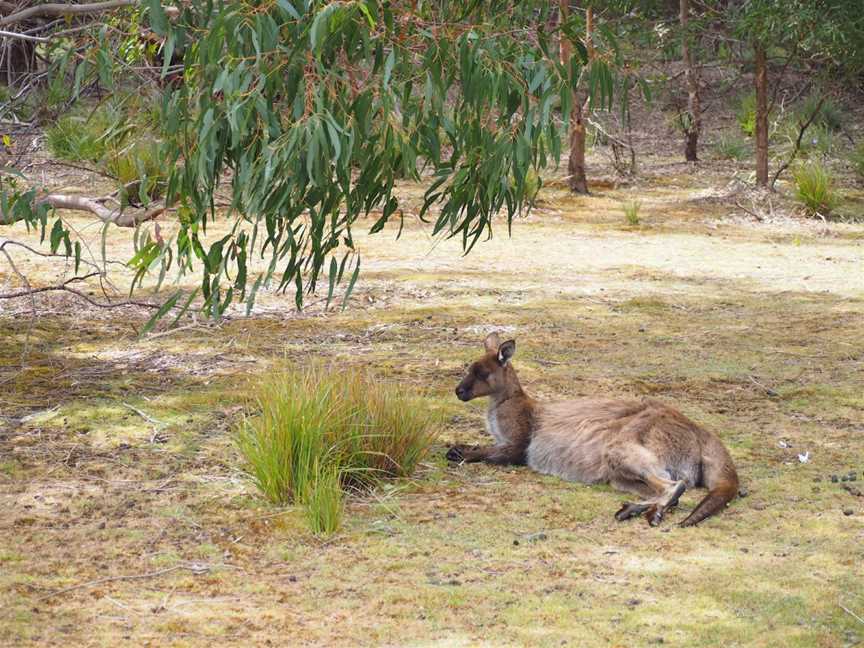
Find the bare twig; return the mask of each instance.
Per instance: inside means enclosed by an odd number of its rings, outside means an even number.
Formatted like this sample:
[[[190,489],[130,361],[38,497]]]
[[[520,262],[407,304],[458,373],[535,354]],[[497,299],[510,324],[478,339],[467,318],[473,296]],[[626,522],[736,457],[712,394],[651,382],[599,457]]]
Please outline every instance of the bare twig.
[[[863,619],[855,613],[850,610],[843,605],[843,604],[838,602],[839,607],[845,612],[854,618],[861,623],[864,624],[864,619]]]
[[[177,565],[160,570],[139,574],[135,574],[106,577],[85,582],[49,592],[37,598],[36,601],[42,601],[70,592],[110,582],[142,580],[158,577],[170,573],[183,570],[191,571],[194,575],[202,574],[212,569],[211,565],[196,563],[186,563],[188,564]],[[3,612],[9,612],[12,608],[7,606]],[[220,566],[233,566],[225,564]]]
[[[110,0],[108,1],[81,5],[58,3],[51,3],[33,6],[0,18],[0,26],[18,23],[34,17],[47,16],[64,16],[99,13],[118,8],[139,4],[138,0]]]
[[[780,395],[776,391],[766,386],[760,382],[756,380],[753,376],[748,376],[749,380],[755,385],[765,391],[766,394],[771,397],[777,397]]]
[[[763,216],[756,212],[748,209],[742,205],[740,201],[736,200],[736,205],[741,209],[755,218],[760,222],[764,220]]]
[[[40,43],[49,41],[49,38],[45,37],[31,36],[21,33],[0,30],[0,36],[13,39]]]
[[[148,334],[146,339],[152,340],[157,338],[164,337],[183,331],[201,328],[201,324],[195,323],[194,324],[186,325],[152,334]]]
[[[152,417],[147,414],[141,410],[124,402],[122,405],[127,408],[131,410],[143,418],[148,422],[154,425],[166,426],[167,424]]]
[[[799,122],[799,133],[792,151],[789,157],[777,170],[769,186],[773,190],[775,184],[782,172],[786,170],[798,154],[804,134],[821,110],[823,104],[827,98],[824,94],[819,100],[816,106],[806,121],[802,123]]]

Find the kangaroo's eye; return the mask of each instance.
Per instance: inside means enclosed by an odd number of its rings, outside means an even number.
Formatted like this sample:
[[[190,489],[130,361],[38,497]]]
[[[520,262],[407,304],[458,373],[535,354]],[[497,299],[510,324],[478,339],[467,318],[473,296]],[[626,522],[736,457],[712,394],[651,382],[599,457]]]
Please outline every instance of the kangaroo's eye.
[[[489,376],[489,372],[482,370],[477,370],[475,374],[477,379],[485,381]]]

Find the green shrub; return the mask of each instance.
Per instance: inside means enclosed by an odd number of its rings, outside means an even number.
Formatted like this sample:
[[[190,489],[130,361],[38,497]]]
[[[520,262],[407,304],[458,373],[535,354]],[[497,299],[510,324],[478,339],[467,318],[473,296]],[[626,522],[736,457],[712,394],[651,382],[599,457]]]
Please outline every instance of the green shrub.
[[[864,143],[861,143],[850,156],[850,161],[856,173],[862,178],[864,178]]]
[[[716,156],[721,159],[740,161],[750,157],[750,147],[747,141],[739,136],[723,134],[720,138],[713,146]]]
[[[796,196],[811,215],[825,215],[831,212],[839,202],[839,197],[833,187],[833,180],[823,164],[817,161],[810,161],[794,167],[793,176],[796,189]]]
[[[740,101],[739,106],[736,112],[736,118],[741,129],[748,137],[752,137],[755,133],[756,119],[756,98],[755,93],[750,93],[742,97]]]
[[[309,369],[278,373],[261,381],[255,397],[256,413],[243,421],[236,434],[237,445],[245,462],[245,470],[265,498],[277,505],[295,503],[305,506],[313,531],[324,533],[334,530],[341,515],[343,490],[362,491],[373,488],[385,479],[410,475],[428,450],[433,439],[432,429],[437,420],[418,399],[404,394],[402,389],[373,379],[359,370],[316,366]]]
[[[625,204],[623,208],[627,224],[631,226],[636,226],[640,224],[640,218],[639,214],[641,207],[641,202],[636,199]]]

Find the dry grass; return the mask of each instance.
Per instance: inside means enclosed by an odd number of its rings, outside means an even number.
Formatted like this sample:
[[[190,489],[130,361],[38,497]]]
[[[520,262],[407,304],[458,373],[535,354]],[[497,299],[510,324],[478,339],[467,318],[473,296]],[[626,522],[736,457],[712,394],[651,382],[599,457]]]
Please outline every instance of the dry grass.
[[[262,295],[260,316],[143,340],[135,338],[145,313],[89,310],[57,297],[40,302],[51,311],[31,322],[28,303],[0,318],[0,507],[0,643],[11,645],[261,645],[267,641],[305,645],[653,645],[852,646],[864,640],[864,584],[864,499],[851,491],[864,489],[864,339],[860,249],[855,238],[821,235],[796,225],[724,226],[724,205],[698,203],[711,178],[666,176],[665,184],[599,191],[592,199],[570,199],[551,186],[541,193],[542,211],[516,226],[513,241],[498,236],[465,259],[411,227],[397,246],[385,239],[358,237],[368,270],[347,312],[292,315],[282,297]],[[519,341],[517,368],[527,389],[541,399],[583,394],[652,395],[674,403],[726,439],[750,495],[695,530],[616,523],[611,516],[623,497],[609,488],[574,485],[517,468],[448,465],[441,457],[447,442],[482,442],[483,403],[460,404],[451,394],[464,364],[475,356],[485,331],[503,327]],[[230,432],[244,411],[243,383],[280,365],[286,357],[296,362],[317,359],[372,369],[413,393],[424,392],[447,420],[441,441],[410,482],[350,502],[341,532],[324,544],[309,532],[302,509],[275,510],[263,504],[242,474]],[[620,203],[639,196],[651,232],[622,231]],[[687,493],[671,522],[684,517],[701,494]],[[128,242],[121,235],[110,244],[120,258]],[[830,224],[831,232],[860,233],[860,227]],[[833,483],[829,477],[852,472],[858,481]],[[23,264],[24,271],[49,274],[44,266]]]

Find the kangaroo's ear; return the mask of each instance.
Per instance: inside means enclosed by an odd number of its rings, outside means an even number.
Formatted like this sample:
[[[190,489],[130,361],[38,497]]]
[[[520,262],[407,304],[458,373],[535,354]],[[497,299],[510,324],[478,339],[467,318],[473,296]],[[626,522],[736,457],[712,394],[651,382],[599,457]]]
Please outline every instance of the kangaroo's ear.
[[[486,337],[484,341],[484,347],[487,352],[492,353],[496,353],[501,345],[499,334],[497,332],[493,332]]]
[[[499,346],[497,356],[499,364],[503,366],[507,364],[514,354],[516,349],[515,340],[509,340]]]

